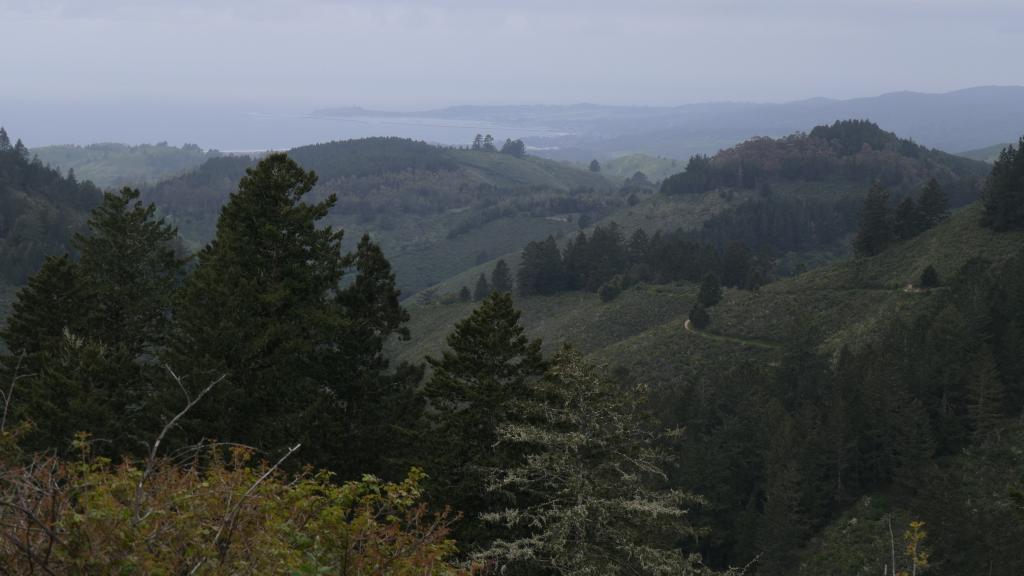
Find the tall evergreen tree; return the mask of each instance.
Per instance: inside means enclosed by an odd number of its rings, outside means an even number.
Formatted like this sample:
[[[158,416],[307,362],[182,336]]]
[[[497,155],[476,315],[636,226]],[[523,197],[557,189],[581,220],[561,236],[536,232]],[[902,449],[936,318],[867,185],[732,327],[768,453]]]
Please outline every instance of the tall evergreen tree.
[[[486,493],[486,470],[497,466],[511,456],[509,451],[498,440],[498,428],[512,420],[512,405],[530,395],[528,383],[542,375],[545,369],[540,340],[529,340],[519,322],[520,313],[514,309],[511,294],[494,292],[467,318],[457,323],[440,358],[427,357],[433,373],[425,388],[425,396],[436,413],[431,420],[434,428],[430,434],[429,463],[437,499],[450,504],[465,515],[457,536],[465,551],[487,543],[492,531],[478,521],[478,514],[493,507],[500,500]]]
[[[751,257],[749,251],[742,241],[733,241],[727,247],[724,254],[722,264],[722,284],[731,287],[744,288],[748,286],[748,282],[751,270]]]
[[[998,231],[1024,227],[1024,137],[1022,137],[1017,147],[1009,146],[1003,150],[993,166],[982,193],[982,198],[985,209],[985,224]]]
[[[177,326],[173,350],[168,359],[176,366],[192,365],[196,380],[204,382],[203,374],[226,374],[226,380],[212,392],[213,400],[195,411],[197,432],[270,450],[303,441],[305,459],[335,465],[349,458],[356,460],[363,454],[344,454],[348,440],[359,434],[350,427],[359,422],[357,409],[365,409],[386,363],[381,352],[382,341],[400,328],[408,317],[398,304],[393,275],[379,248],[365,236],[354,255],[341,252],[342,231],[317,226],[337,200],[333,195],[313,205],[303,201],[316,182],[316,174],[306,172],[284,154],[270,154],[247,172],[221,213],[214,240],[198,254],[198,267],[183,286],[175,318]],[[344,291],[339,287],[344,270],[354,265],[358,275]]]
[[[495,266],[491,276],[491,286],[493,290],[502,293],[506,293],[511,292],[514,288],[510,270],[508,266],[503,259],[499,259]]]
[[[0,358],[7,381],[18,378],[10,392],[14,396],[7,422],[27,421],[34,423],[30,433],[23,443],[23,447],[41,450],[68,450],[76,432],[89,432],[99,441],[96,451],[113,456],[135,443],[128,435],[136,421],[138,396],[125,389],[125,381],[133,378],[133,372],[120,354],[88,337],[95,299],[81,274],[80,267],[64,256],[48,258],[43,266],[18,293],[12,312],[0,336],[9,351]]]
[[[865,199],[860,219],[860,226],[854,242],[854,248],[858,255],[865,256],[872,256],[878,254],[888,246],[893,237],[893,225],[889,205],[889,192],[880,185],[876,183],[869,191]]]
[[[81,254],[80,268],[92,291],[96,295],[94,316],[90,324],[90,333],[98,340],[109,346],[121,347],[132,358],[155,351],[166,339],[174,290],[181,277],[184,260],[175,254],[176,230],[162,219],[155,218],[155,205],[145,205],[139,201],[139,190],[124,188],[118,193],[105,193],[101,205],[94,209],[89,220],[89,233],[76,235],[73,242]]]
[[[706,308],[710,308],[719,302],[722,296],[722,289],[718,277],[714,273],[710,272],[705,274],[702,280],[698,297],[698,302]]]
[[[668,453],[657,447],[658,435],[652,434],[642,406],[646,399],[639,388],[623,390],[600,376],[576,352],[566,348],[556,358],[546,378],[534,385],[535,394],[513,404],[519,417],[498,427],[498,442],[522,448],[523,456],[499,462],[491,472],[490,492],[509,495],[483,517],[503,528],[502,536],[478,557],[496,561],[502,573],[584,575],[708,574],[697,558],[686,554],[679,546],[683,542],[694,543],[700,531],[689,523],[687,507],[701,505],[704,500],[680,489],[663,489]]]
[[[473,300],[478,301],[484,300],[491,291],[491,288],[486,278],[485,274],[481,273],[479,276],[474,288],[473,295]]]
[[[979,355],[972,368],[968,388],[968,407],[974,438],[978,441],[984,441],[996,437],[1004,412],[1004,389],[993,356],[986,348]]]
[[[540,295],[553,294],[563,290],[566,284],[565,271],[561,255],[554,237],[550,236],[546,240],[538,242],[531,242],[524,249],[518,272],[517,284],[522,295]]]
[[[912,197],[908,196],[897,207],[894,219],[894,233],[897,238],[901,240],[907,240],[923,232],[928,226],[923,214],[917,204]]]
[[[929,228],[935,226],[949,216],[949,201],[948,196],[935,179],[931,178],[920,193],[918,204],[925,226]]]
[[[589,166],[589,170],[592,172],[597,173],[601,171],[601,166],[597,159],[593,159],[590,163]]]
[[[34,373],[41,370],[45,354],[51,354],[61,346],[65,338],[65,333],[80,335],[87,329],[90,319],[86,312],[91,306],[92,297],[85,285],[77,265],[65,256],[48,258],[38,272],[30,278],[28,284],[19,290],[3,330],[0,334],[8,352],[3,362],[11,370],[20,357],[23,373]]]

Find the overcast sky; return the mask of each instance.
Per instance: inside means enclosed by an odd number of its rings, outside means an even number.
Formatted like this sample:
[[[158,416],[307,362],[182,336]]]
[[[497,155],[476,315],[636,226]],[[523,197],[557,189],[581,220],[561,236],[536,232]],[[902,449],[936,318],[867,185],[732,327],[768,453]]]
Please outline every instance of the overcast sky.
[[[127,100],[159,100],[311,106],[345,105],[408,108],[467,103],[562,103],[673,104],[713,100],[777,101],[819,96],[847,98],[900,90],[941,91],[986,84],[1024,84],[1020,53],[1024,29],[1024,0],[373,0],[0,0],[0,68],[3,80],[0,100],[44,102]]]

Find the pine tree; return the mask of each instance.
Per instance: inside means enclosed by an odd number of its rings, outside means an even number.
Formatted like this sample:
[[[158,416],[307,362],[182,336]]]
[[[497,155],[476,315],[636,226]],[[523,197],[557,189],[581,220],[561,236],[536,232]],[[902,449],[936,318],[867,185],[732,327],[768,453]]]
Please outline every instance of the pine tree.
[[[94,209],[89,220],[89,233],[76,235],[73,242],[81,254],[80,269],[96,297],[94,315],[89,331],[97,340],[113,347],[121,348],[131,358],[154,352],[166,339],[174,290],[183,272],[184,260],[176,255],[174,245],[177,238],[176,230],[162,219],[155,218],[155,205],[143,205],[139,200],[139,191],[124,187],[119,193],[105,193],[101,205]]]
[[[967,391],[968,395],[968,410],[973,430],[973,436],[976,441],[986,441],[997,436],[1004,412],[1004,389],[992,354],[986,348],[979,355],[973,365]]]
[[[718,277],[713,272],[709,272],[704,275],[702,280],[698,297],[698,302],[706,308],[710,308],[719,302],[722,297],[722,289]]]
[[[702,330],[708,326],[710,322],[710,317],[704,305],[699,302],[697,302],[690,310],[688,317],[690,324],[695,330]]]
[[[324,311],[337,314],[335,321],[343,323],[333,335],[335,348],[329,357],[328,376],[334,398],[345,409],[327,429],[335,431],[336,437],[322,440],[324,445],[343,446],[344,452],[335,451],[322,457],[321,463],[340,475],[350,477],[382,471],[387,459],[395,456],[382,450],[381,445],[401,445],[401,428],[396,426],[395,416],[396,402],[409,408],[405,418],[415,419],[420,408],[410,398],[422,375],[417,376],[415,367],[400,368],[396,374],[389,373],[389,365],[383,350],[384,344],[392,335],[407,341],[409,313],[399,303],[400,292],[395,285],[395,275],[380,247],[364,234],[349,262],[354,261],[355,280],[338,293],[335,303],[340,310],[325,305]],[[344,428],[333,430],[343,424]]]
[[[932,177],[921,192],[918,203],[919,208],[926,228],[933,227],[948,217],[949,213],[949,203],[948,196],[935,179]]]
[[[483,517],[501,528],[501,536],[476,557],[495,562],[500,573],[594,575],[708,574],[697,558],[688,555],[679,547],[684,541],[693,543],[700,532],[689,523],[687,507],[702,505],[702,498],[681,490],[663,488],[668,454],[658,446],[659,436],[651,433],[642,407],[646,399],[642,388],[621,389],[602,377],[572,349],[564,349],[555,359],[549,374],[534,386],[535,394],[514,404],[518,417],[497,427],[499,444],[520,447],[521,456],[498,462],[490,472],[489,492],[504,496]]]
[[[1002,151],[999,158],[993,165],[992,170],[982,193],[982,199],[985,209],[985,224],[998,231],[1013,229],[1024,227],[1024,137],[1022,137],[1017,147],[1009,146]]]
[[[601,171],[601,166],[597,159],[594,159],[590,162],[589,167],[589,171],[592,172],[597,173]]]
[[[76,432],[88,432],[103,441],[95,450],[110,457],[136,447],[137,438],[131,438],[138,413],[139,394],[125,383],[138,380],[137,370],[122,355],[88,336],[94,322],[95,297],[81,274],[81,268],[65,256],[50,258],[19,292],[6,326],[0,335],[9,351],[0,361],[9,378],[18,377],[9,422],[33,422],[31,432],[21,445],[29,449],[65,451],[69,448]]]
[[[922,272],[920,277],[919,286],[922,288],[934,288],[938,286],[940,282],[938,274],[933,265],[928,265]]]
[[[77,265],[65,256],[48,258],[38,272],[30,278],[27,285],[19,290],[3,330],[0,335],[8,351],[3,363],[12,369],[18,358],[23,356],[22,373],[35,373],[42,369],[45,355],[52,354],[63,345],[67,333],[80,336],[88,327],[90,320],[87,310],[92,306],[92,297],[85,285]]]
[[[894,232],[896,237],[901,240],[906,240],[912,238],[925,230],[928,226],[920,209],[911,197],[907,196],[898,206],[896,210],[894,222]]]
[[[501,293],[509,293],[514,289],[510,269],[503,259],[499,259],[495,266],[491,276],[491,286],[494,291]]]
[[[554,238],[550,235],[546,240],[539,242],[531,242],[524,249],[518,272],[517,284],[521,294],[525,296],[554,294],[566,288],[566,276],[561,254]]]
[[[489,152],[494,152],[497,150],[494,144],[494,139],[491,134],[487,134],[484,138],[482,144],[482,150]]]
[[[481,134],[477,134],[473,140],[471,148],[474,150],[481,150],[483,146],[483,137]]]
[[[865,199],[860,219],[860,226],[854,242],[854,248],[857,254],[863,256],[872,256],[878,254],[887,247],[892,240],[894,234],[892,220],[888,203],[889,195],[888,191],[879,184],[875,184],[869,191]]]
[[[722,266],[722,284],[730,287],[743,288],[747,287],[747,281],[750,275],[751,269],[751,257],[749,251],[742,241],[733,241],[728,246],[723,257]]]
[[[424,396],[435,411],[428,449],[435,493],[440,501],[448,503],[465,516],[457,537],[464,550],[485,543],[490,531],[479,523],[477,515],[495,504],[494,496],[486,494],[484,470],[497,466],[510,455],[504,446],[497,443],[498,427],[511,421],[513,404],[529,395],[528,383],[542,375],[545,369],[540,340],[529,340],[519,322],[520,313],[514,309],[511,294],[494,292],[467,318],[459,322],[447,338],[447,348],[439,358],[427,357],[433,373],[425,388]]]
[[[471,292],[467,286],[462,286],[459,292],[459,300],[463,302],[469,302],[473,299]]]
[[[481,301],[485,299],[491,291],[491,288],[486,278],[485,274],[481,273],[478,278],[473,293],[473,301]]]
[[[306,172],[284,154],[271,154],[248,171],[220,215],[214,240],[198,255],[198,266],[183,286],[175,318],[177,327],[173,350],[167,357],[173,366],[193,366],[194,380],[205,381],[208,375],[226,374],[226,380],[212,392],[212,400],[194,414],[195,432],[271,450],[303,441],[306,460],[333,464],[365,454],[343,455],[347,440],[360,434],[354,426],[380,383],[385,362],[380,348],[384,338],[400,329],[407,316],[398,304],[393,275],[379,248],[364,236],[354,256],[341,252],[342,231],[317,227],[337,200],[333,195],[313,205],[303,201],[316,182],[316,174]],[[347,289],[339,289],[344,270],[354,265],[358,276]]]
[[[5,152],[11,150],[11,145],[8,134],[4,128],[0,126],[0,152]]]

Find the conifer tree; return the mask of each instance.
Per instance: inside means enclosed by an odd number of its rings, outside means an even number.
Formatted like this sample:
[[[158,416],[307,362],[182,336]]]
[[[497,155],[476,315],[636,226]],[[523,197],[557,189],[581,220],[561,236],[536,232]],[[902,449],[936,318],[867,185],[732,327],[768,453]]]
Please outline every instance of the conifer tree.
[[[704,305],[697,301],[691,309],[688,316],[691,326],[696,330],[702,330],[708,326],[710,322],[710,317]]]
[[[95,296],[95,308],[89,331],[93,337],[109,346],[119,347],[133,359],[147,352],[151,353],[166,340],[173,292],[182,274],[183,260],[176,255],[173,242],[177,239],[176,230],[162,219],[155,218],[155,205],[143,205],[139,200],[139,191],[124,187],[119,193],[104,193],[102,204],[94,209],[89,220],[89,234],[76,234],[74,244],[81,254],[80,269]]]
[[[0,152],[5,152],[11,150],[11,145],[8,134],[4,128],[0,126]]]
[[[949,203],[948,196],[935,179],[933,177],[925,186],[919,197],[918,205],[926,228],[933,227],[949,216]]]
[[[173,366],[190,362],[197,374],[226,374],[226,380],[212,392],[211,410],[197,409],[194,425],[205,435],[273,450],[302,441],[305,458],[337,467],[341,461],[357,460],[365,454],[342,454],[347,449],[360,452],[358,441],[353,448],[349,441],[359,436],[360,415],[373,414],[369,406],[386,366],[380,345],[392,332],[402,334],[407,315],[398,304],[393,275],[378,246],[364,236],[354,255],[341,252],[342,231],[317,226],[337,200],[333,195],[311,205],[303,201],[316,182],[316,174],[306,172],[284,154],[271,154],[248,171],[220,215],[215,238],[198,256],[198,266],[183,287],[175,318],[177,327],[171,359]],[[354,265],[358,275],[348,289],[339,288],[343,272]]]
[[[722,289],[718,277],[712,271],[705,274],[702,280],[698,296],[698,300],[705,308],[709,308],[720,302],[722,295]]]
[[[525,247],[518,271],[518,279],[517,284],[521,294],[525,296],[538,294],[542,295],[556,293],[564,289],[566,284],[565,271],[561,255],[554,237],[550,236],[546,240],[539,242],[532,242]]]
[[[27,285],[19,290],[3,330],[0,334],[8,352],[3,363],[12,370],[18,358],[23,357],[21,369],[25,373],[34,373],[41,370],[46,354],[52,354],[60,347],[65,339],[65,333],[81,335],[87,327],[90,319],[86,312],[91,305],[91,295],[87,289],[76,264],[65,256],[48,258],[38,272],[30,278]]]
[[[854,242],[854,248],[857,254],[863,256],[872,256],[878,254],[888,246],[893,237],[893,224],[888,203],[889,195],[888,191],[876,182],[869,191],[865,199],[860,219],[860,226]]]
[[[473,293],[473,300],[478,301],[484,300],[491,291],[490,285],[488,283],[485,275],[481,273],[478,278]]]
[[[462,286],[460,290],[458,295],[460,301],[465,302],[469,302],[473,299],[471,292],[467,286]]]
[[[749,251],[742,241],[737,240],[730,243],[725,252],[722,263],[722,284],[730,287],[745,288],[751,271],[751,259]]]
[[[498,427],[511,421],[513,404],[529,395],[528,383],[544,374],[545,364],[541,355],[541,341],[528,339],[519,321],[520,314],[513,306],[511,294],[492,292],[470,316],[458,323],[447,338],[447,347],[439,358],[427,357],[433,373],[425,388],[425,397],[436,412],[433,418],[429,450],[434,490],[439,501],[449,503],[465,517],[457,532],[464,550],[485,543],[490,531],[478,522],[478,514],[494,505],[496,496],[485,494],[485,470],[497,466],[511,455],[505,447],[497,443]]]
[[[510,293],[513,289],[513,283],[510,270],[508,266],[503,259],[499,259],[495,266],[491,276],[491,286],[493,290],[502,293]]]
[[[600,172],[601,170],[601,166],[597,159],[594,159],[590,162],[589,167],[589,171],[596,173]]]
[[[103,440],[96,452],[112,456],[134,447],[134,439],[129,437],[137,415],[139,394],[126,385],[139,377],[122,355],[87,336],[94,318],[90,313],[94,306],[95,298],[81,274],[80,267],[63,256],[48,258],[42,267],[19,292],[6,326],[0,335],[9,352],[0,358],[7,379],[19,378],[13,391],[12,413],[8,415],[8,422],[33,422],[31,433],[23,442],[24,447],[42,450],[55,449],[61,453],[69,448],[76,432],[86,431]]]
[[[922,272],[919,283],[921,288],[933,288],[938,286],[940,282],[938,274],[933,265],[928,265]]]
[[[919,207],[909,195],[897,207],[894,220],[894,232],[896,237],[901,240],[906,240],[912,238],[925,230],[928,226],[925,220],[924,216]]]
[[[968,396],[968,412],[970,416],[974,439],[979,442],[994,438],[997,434],[1004,411],[1004,389],[993,356],[988,350],[984,349],[979,355],[972,368],[967,390]]]
[[[1009,146],[1003,150],[993,166],[982,193],[982,198],[985,209],[985,224],[998,231],[1013,229],[1024,227],[1024,137],[1022,137],[1017,147]]]
[[[496,562],[500,573],[594,575],[708,574],[697,557],[686,554],[679,544],[689,541],[692,545],[700,531],[689,523],[687,507],[703,504],[702,498],[678,489],[665,489],[667,453],[656,445],[660,436],[653,434],[642,406],[646,399],[641,388],[622,389],[597,374],[574,350],[568,348],[559,353],[546,377],[534,385],[534,394],[513,404],[518,417],[497,427],[498,443],[520,447],[522,456],[500,462],[490,472],[489,492],[508,495],[485,513],[484,518],[502,528],[501,536],[476,557]]]

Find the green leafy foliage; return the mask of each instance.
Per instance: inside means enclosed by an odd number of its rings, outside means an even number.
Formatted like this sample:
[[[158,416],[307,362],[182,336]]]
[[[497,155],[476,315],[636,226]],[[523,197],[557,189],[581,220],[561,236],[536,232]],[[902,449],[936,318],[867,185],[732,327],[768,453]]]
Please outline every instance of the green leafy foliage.
[[[66,460],[40,455],[23,464],[0,462],[0,517],[5,537],[0,543],[0,564],[14,573],[75,574],[118,574],[123,573],[220,575],[237,573],[432,576],[469,574],[452,563],[456,545],[448,537],[451,518],[445,514],[431,514],[422,500],[423,473],[414,468],[403,482],[388,483],[371,476],[338,485],[327,472],[305,474],[290,478],[264,463],[254,462],[252,452],[238,447],[225,459],[215,451],[204,455],[202,467],[184,467],[170,459],[151,462],[128,462],[117,466],[88,452],[88,438],[82,438],[80,457]]]

